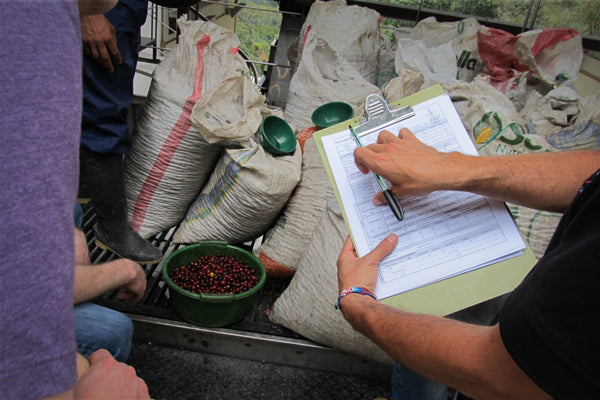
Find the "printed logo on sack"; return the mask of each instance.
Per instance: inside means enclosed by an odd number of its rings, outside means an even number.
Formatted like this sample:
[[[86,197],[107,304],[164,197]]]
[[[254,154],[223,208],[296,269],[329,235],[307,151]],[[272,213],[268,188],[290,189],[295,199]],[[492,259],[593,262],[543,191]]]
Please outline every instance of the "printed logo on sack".
[[[491,111],[485,113],[481,119],[476,123],[473,129],[473,135],[478,151],[494,141],[494,139],[498,139],[496,151],[497,154],[506,154],[521,153],[524,152],[514,147],[522,143],[526,149],[533,151],[541,150],[543,146],[534,143],[530,138],[526,137],[526,133],[525,128],[521,125],[513,122],[503,127],[501,118],[496,111]]]
[[[470,58],[472,53],[472,52],[467,50],[463,50],[460,55],[457,59],[457,67],[460,68],[464,68],[468,70],[474,71],[477,64],[477,59],[475,58]]]

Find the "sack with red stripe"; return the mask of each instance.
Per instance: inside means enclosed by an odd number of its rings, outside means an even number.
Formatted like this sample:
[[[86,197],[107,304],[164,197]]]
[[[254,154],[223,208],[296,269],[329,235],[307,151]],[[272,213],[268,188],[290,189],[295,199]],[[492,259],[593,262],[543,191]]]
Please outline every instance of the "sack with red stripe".
[[[147,238],[172,227],[180,223],[189,207],[209,178],[222,152],[222,145],[209,142],[191,122],[191,115],[193,108],[203,95],[211,91],[228,78],[248,70],[243,58],[238,54],[240,42],[234,33],[210,22],[178,20],[181,33],[178,44],[155,69],[149,93],[134,131],[131,150],[125,156],[126,190],[130,222],[134,229]]]

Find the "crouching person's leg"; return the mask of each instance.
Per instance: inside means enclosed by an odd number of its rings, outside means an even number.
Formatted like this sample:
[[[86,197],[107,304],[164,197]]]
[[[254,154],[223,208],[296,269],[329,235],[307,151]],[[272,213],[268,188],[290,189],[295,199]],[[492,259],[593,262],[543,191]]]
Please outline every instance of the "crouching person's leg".
[[[448,390],[446,386],[429,380],[412,371],[396,361],[395,363],[392,378],[392,400],[448,400]]]
[[[114,310],[91,303],[83,303],[74,306],[75,324],[75,334],[78,352],[86,357],[98,349],[106,349],[118,361],[125,362],[130,354],[133,329],[133,324],[129,317],[122,313]]]

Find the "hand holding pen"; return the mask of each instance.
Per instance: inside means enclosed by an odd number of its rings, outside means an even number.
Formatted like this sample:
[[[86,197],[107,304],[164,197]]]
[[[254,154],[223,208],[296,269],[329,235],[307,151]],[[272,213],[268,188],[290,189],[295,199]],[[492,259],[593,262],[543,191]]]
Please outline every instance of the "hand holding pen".
[[[388,187],[384,180],[377,173],[373,173],[388,204],[394,214],[399,221],[401,221],[404,219],[404,215],[403,210],[398,200],[391,190]],[[354,129],[350,125],[349,127],[350,131],[352,135],[358,146],[364,147],[358,135]]]

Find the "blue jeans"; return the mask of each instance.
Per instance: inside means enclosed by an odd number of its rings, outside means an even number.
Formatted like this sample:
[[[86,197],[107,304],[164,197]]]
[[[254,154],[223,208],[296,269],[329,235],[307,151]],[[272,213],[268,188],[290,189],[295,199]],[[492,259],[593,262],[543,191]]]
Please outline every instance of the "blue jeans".
[[[95,351],[102,348],[110,352],[117,361],[125,362],[130,354],[133,329],[133,324],[129,317],[122,313],[114,310],[91,303],[82,303],[74,306],[75,324],[75,336],[77,344],[77,351],[86,358]]]
[[[82,70],[83,88],[83,99],[81,144],[88,149],[99,154],[125,154],[130,146],[130,138],[128,120],[128,111],[133,99],[133,86],[136,67],[138,59],[138,49],[140,41],[140,29],[146,18],[148,0],[121,0],[105,16],[114,27],[117,38],[117,43],[122,59],[122,64],[114,65],[115,71],[109,72],[90,56],[84,53]]]
[[[395,362],[393,371],[391,388],[393,400],[448,400],[448,390],[446,386],[429,380],[410,370],[400,363]]]

